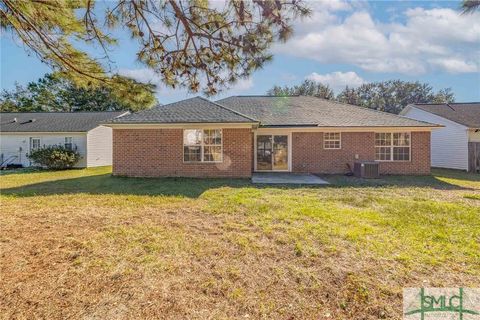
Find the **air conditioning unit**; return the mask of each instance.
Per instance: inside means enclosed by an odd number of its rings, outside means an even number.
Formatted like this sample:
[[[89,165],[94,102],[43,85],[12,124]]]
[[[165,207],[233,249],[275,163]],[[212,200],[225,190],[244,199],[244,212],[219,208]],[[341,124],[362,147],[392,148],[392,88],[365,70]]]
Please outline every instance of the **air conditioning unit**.
[[[379,178],[379,164],[378,162],[370,161],[356,161],[354,164],[354,175],[355,177],[364,178],[369,178],[373,179],[375,178]]]

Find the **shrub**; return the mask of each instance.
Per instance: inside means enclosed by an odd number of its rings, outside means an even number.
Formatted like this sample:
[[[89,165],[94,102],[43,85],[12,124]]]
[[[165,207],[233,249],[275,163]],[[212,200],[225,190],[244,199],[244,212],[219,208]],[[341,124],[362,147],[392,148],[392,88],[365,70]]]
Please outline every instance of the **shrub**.
[[[45,146],[36,150],[31,151],[27,158],[31,159],[35,163],[43,167],[59,170],[60,169],[65,169],[73,167],[80,159],[79,153],[75,150],[71,150],[59,145],[54,145],[52,146]]]

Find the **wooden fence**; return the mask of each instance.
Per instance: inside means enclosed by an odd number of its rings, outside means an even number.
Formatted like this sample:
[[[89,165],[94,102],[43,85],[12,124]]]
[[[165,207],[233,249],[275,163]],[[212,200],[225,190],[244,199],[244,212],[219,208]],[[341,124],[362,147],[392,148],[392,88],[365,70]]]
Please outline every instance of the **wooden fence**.
[[[480,173],[480,142],[469,142],[468,145],[468,161],[469,167],[468,165],[469,170],[467,171],[471,172]]]

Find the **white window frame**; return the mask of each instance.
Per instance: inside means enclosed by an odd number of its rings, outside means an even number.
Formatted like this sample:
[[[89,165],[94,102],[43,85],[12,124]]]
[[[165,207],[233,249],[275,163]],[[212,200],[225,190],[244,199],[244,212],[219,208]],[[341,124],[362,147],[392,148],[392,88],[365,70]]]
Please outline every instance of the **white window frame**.
[[[64,147],[67,148],[66,145],[69,144],[70,144],[71,148],[70,150],[71,150],[75,149],[73,147],[73,137],[71,136],[65,136],[64,139]],[[69,141],[71,142],[67,142],[67,139],[71,140]]]
[[[323,149],[330,150],[337,150],[342,149],[342,145],[341,132],[324,132],[323,135]],[[338,141],[339,143],[339,147],[330,147],[326,146],[326,143],[329,142],[336,142]],[[338,139],[326,138],[331,134],[338,134]]]
[[[199,163],[223,163],[223,130],[218,128],[190,128],[188,129],[183,129],[182,142],[182,157],[183,163],[188,163],[192,164]],[[218,145],[205,144],[204,139],[204,134],[206,130],[220,130],[220,137],[221,143]],[[201,130],[200,145],[187,145],[184,143],[185,139],[185,133],[190,130]],[[200,161],[185,161],[185,146],[200,146]],[[216,161],[204,161],[204,151],[205,147],[215,147],[220,146],[220,160]]]
[[[375,132],[374,138],[375,156],[375,161],[380,162],[411,162],[412,158],[411,154],[412,148],[412,136],[411,132]],[[394,160],[394,151],[395,147],[400,148],[408,147],[409,151],[409,159],[407,160]],[[409,142],[408,146],[395,146],[393,143],[394,138],[394,134],[408,134],[409,138],[408,140]],[[386,160],[382,160],[376,159],[377,152],[377,148],[382,148],[380,147],[386,148],[390,148],[390,159]],[[377,140],[376,135],[378,134],[390,134],[390,144],[388,145],[377,145],[376,142]]]
[[[39,137],[30,137],[30,152],[34,150],[40,149],[41,147],[41,138]],[[36,149],[31,148],[33,147],[33,140],[37,140],[39,141],[38,148]]]
[[[292,131],[287,129],[258,129],[254,131],[254,172],[291,172],[292,170]],[[273,137],[279,135],[279,136],[286,135],[288,140],[288,170],[258,170],[257,167],[257,139],[257,135],[269,135]]]

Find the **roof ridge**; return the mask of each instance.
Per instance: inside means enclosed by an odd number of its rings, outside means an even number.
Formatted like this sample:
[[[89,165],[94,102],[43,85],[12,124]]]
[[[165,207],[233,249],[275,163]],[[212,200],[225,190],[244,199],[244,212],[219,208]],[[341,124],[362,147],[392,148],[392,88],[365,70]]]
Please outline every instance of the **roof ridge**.
[[[256,122],[261,122],[255,119],[245,115],[237,111],[233,110],[218,103],[205,98],[200,96],[197,96],[200,98],[211,103],[231,112],[232,112],[245,118]]]
[[[200,96],[193,96],[195,97],[191,97],[184,99],[172,102],[165,104],[160,104],[160,103],[156,105],[149,109],[140,110],[143,111],[152,110],[152,109],[160,107],[164,107],[181,102],[198,98],[203,98]]]

